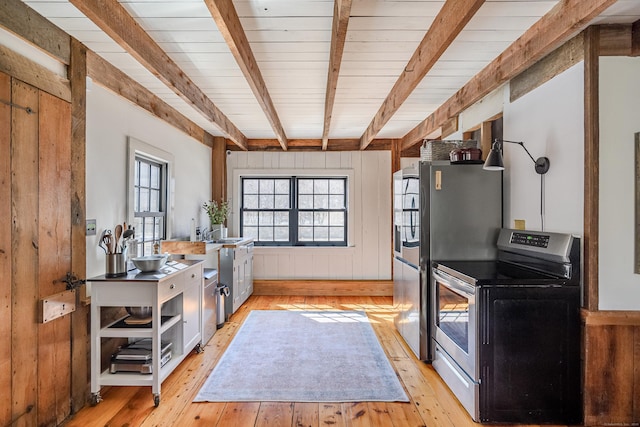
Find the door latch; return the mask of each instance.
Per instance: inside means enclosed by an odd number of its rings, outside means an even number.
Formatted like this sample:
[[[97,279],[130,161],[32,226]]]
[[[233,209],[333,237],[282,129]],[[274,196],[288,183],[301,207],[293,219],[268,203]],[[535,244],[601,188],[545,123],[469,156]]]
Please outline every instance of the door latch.
[[[66,289],[68,290],[72,290],[77,288],[86,283],[86,279],[80,279],[75,275],[73,273],[67,272],[65,277],[57,281],[59,283],[63,282],[67,284]]]

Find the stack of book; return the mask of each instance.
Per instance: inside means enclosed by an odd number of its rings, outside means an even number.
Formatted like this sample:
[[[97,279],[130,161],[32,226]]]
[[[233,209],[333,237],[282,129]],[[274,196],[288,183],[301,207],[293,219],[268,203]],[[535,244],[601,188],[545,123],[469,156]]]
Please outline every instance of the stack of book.
[[[134,372],[142,374],[150,374],[153,372],[152,363],[152,340],[149,338],[145,338],[122,347],[115,353],[111,357],[110,373],[127,372]],[[171,342],[161,342],[161,355],[160,366],[164,366],[171,358]]]

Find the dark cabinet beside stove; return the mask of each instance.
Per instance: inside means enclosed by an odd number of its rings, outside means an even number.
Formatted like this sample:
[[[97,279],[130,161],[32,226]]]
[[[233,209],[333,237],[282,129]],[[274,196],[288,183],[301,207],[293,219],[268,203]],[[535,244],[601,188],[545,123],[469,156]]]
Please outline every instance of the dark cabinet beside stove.
[[[485,307],[478,312],[486,314],[479,320],[480,344],[479,358],[481,374],[479,401],[480,422],[503,422],[528,424],[555,423],[580,424],[582,419],[582,399],[580,383],[580,344],[579,287],[512,287],[494,287],[480,288],[478,304]]]

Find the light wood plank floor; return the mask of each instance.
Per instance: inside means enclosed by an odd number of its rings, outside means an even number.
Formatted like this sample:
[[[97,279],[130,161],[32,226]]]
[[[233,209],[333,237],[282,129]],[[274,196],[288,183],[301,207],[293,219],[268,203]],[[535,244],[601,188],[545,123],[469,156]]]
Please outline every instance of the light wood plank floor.
[[[295,427],[388,426],[401,427],[405,426],[452,427],[481,426],[473,422],[431,366],[416,359],[397,332],[393,324],[392,297],[252,296],[213,337],[201,354],[192,353],[162,384],[160,406],[154,407],[150,387],[111,387],[102,389],[103,401],[94,407],[85,407],[64,425],[68,427],[77,426],[178,426],[237,427],[254,426]],[[366,402],[354,403],[282,403],[276,402],[192,403],[193,399],[249,312],[264,309],[365,310],[381,343],[411,400],[407,403]]]

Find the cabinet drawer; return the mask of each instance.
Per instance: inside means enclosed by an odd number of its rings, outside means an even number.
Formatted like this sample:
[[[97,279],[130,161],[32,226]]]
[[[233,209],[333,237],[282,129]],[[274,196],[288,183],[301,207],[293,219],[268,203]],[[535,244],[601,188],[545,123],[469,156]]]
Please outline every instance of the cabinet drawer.
[[[203,276],[203,270],[201,266],[195,266],[186,271],[182,272],[185,285],[185,289],[195,285],[202,286]]]
[[[166,280],[164,280],[158,283],[158,294],[160,301],[165,301],[180,293],[184,291],[185,272],[181,272],[172,276]]]

